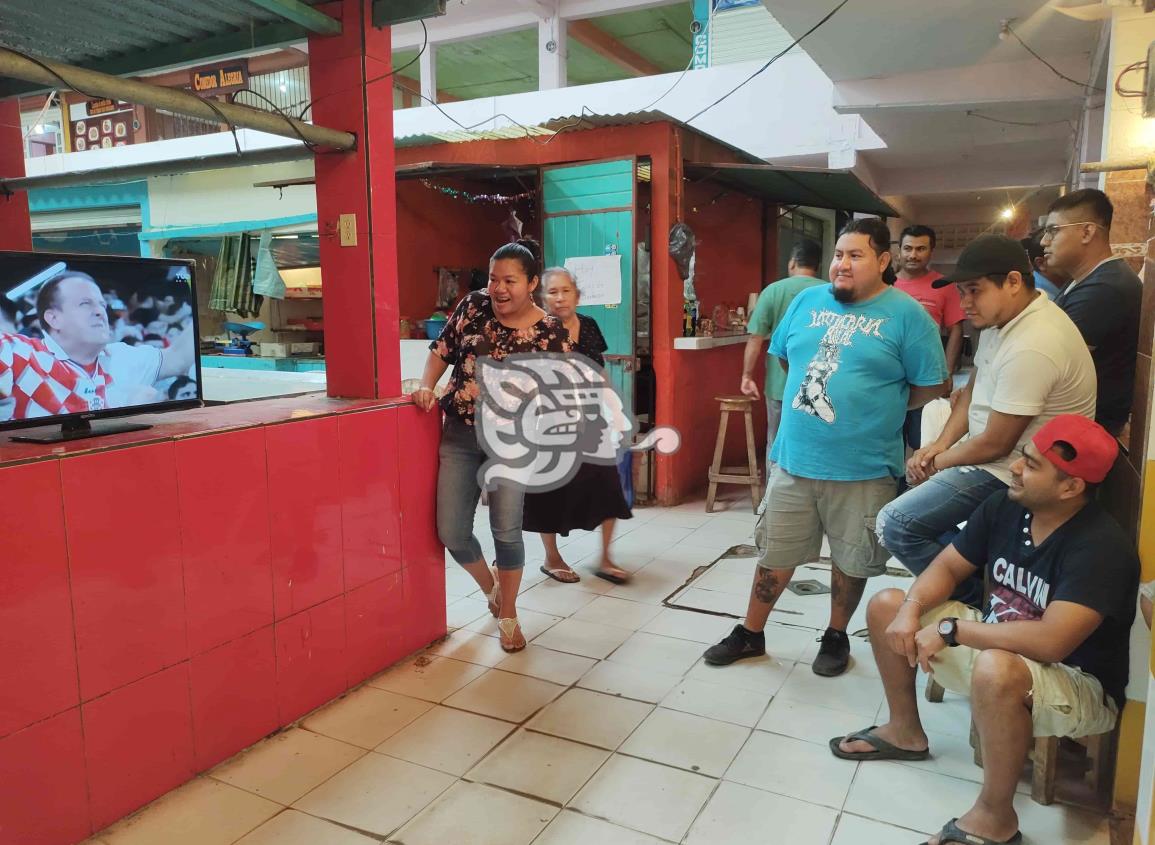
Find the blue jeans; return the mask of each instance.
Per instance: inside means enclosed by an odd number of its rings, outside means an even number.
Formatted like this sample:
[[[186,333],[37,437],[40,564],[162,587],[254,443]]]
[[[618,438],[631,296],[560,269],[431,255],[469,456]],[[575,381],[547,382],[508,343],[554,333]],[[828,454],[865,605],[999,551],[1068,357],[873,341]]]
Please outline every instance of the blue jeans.
[[[876,529],[881,544],[910,571],[917,576],[926,570],[946,545],[944,535],[955,532],[958,524],[968,519],[978,505],[993,493],[1006,488],[1005,484],[987,471],[974,467],[952,467],[941,472],[899,496],[879,512]],[[976,607],[982,605],[983,591],[982,571],[980,571],[959,585],[952,595],[954,599]]]
[[[481,491],[478,480],[478,471],[487,458],[477,440],[475,427],[466,425],[455,417],[447,416],[444,423],[439,451],[439,463],[437,493],[437,527],[439,539],[458,564],[468,564],[483,560],[483,550],[473,531],[473,521]],[[523,568],[525,556],[522,528],[524,490],[511,485],[503,484],[488,492],[489,519],[495,547],[497,569],[514,570]]]

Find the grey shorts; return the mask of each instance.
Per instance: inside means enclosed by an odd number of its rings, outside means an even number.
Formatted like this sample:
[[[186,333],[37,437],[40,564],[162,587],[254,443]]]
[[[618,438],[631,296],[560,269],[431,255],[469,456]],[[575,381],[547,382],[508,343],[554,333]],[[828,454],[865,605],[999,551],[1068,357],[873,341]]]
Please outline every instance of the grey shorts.
[[[792,476],[777,465],[772,465],[756,525],[755,540],[759,553],[758,565],[770,569],[788,569],[819,559],[823,534],[828,538],[834,565],[846,575],[862,578],[883,574],[889,554],[879,543],[874,530],[878,512],[896,496],[897,481],[890,477],[860,481],[824,481]]]

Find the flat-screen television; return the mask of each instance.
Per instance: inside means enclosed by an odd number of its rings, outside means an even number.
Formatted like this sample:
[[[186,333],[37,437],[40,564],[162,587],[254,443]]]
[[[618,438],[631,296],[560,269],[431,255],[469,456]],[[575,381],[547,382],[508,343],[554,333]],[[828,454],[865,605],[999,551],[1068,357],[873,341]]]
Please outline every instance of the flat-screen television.
[[[91,424],[94,419],[196,407],[202,401],[194,264],[185,260],[0,251],[0,429],[51,425],[59,428],[11,439],[52,442],[149,427],[138,423]]]

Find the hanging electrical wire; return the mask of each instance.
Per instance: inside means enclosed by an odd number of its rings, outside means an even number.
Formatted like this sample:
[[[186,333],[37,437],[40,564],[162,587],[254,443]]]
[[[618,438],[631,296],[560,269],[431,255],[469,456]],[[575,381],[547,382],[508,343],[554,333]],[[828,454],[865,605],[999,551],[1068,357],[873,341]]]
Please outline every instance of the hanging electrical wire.
[[[1087,90],[1092,90],[1105,93],[1105,89],[1094,85],[1089,81],[1083,82],[1070,77],[1061,72],[1057,68],[1029,46],[1018,34],[1012,26],[1009,20],[1002,24],[1003,29],[1008,33],[1032,56],[1047,67],[1058,77]]]
[[[743,81],[683,122],[689,124],[708,111],[727,99],[755,78],[764,72],[778,60],[800,44],[806,38],[815,32],[824,25],[850,1],[843,0],[813,26],[780,52],[772,57]]]

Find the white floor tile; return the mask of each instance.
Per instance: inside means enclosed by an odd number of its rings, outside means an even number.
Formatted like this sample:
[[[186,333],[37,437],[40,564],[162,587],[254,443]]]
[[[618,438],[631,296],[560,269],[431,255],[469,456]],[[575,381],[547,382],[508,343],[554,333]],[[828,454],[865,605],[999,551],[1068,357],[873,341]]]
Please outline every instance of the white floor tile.
[[[498,786],[517,793],[564,805],[577,793],[609,757],[609,752],[556,737],[522,730],[507,740],[502,745],[468,773],[468,780]]]
[[[654,708],[648,704],[576,688],[568,691],[557,700],[541,711],[527,726],[534,730],[612,750],[617,748]]]
[[[770,693],[745,690],[719,684],[687,679],[662,700],[660,706],[750,728],[757,724],[771,699]]]
[[[939,831],[947,820],[962,815],[971,807],[979,792],[979,784],[930,773],[885,760],[859,763],[859,769],[843,809],[857,815],[929,834]]]
[[[367,753],[365,749],[299,728],[292,728],[265,740],[210,771],[211,777],[285,805],[290,804]]]
[[[534,678],[494,669],[448,698],[444,703],[449,706],[516,723],[521,723],[563,692],[564,687]]]
[[[369,681],[369,686],[395,693],[432,702],[439,702],[485,673],[485,666],[430,654],[423,654],[397,665]]]
[[[367,749],[372,749],[434,706],[429,702],[367,686],[356,690],[309,716],[303,723],[305,729]]]
[[[167,845],[229,845],[282,811],[281,805],[238,788],[209,778],[199,777],[162,797],[143,814],[122,820],[101,833],[101,838],[109,845],[152,845],[161,841]]]
[[[861,714],[823,706],[776,697],[771,702],[766,712],[757,725],[758,730],[798,739],[817,744],[826,750],[830,739],[836,736],[844,736],[870,726]]]
[[[553,650],[602,660],[631,636],[631,631],[623,628],[580,621],[573,619],[567,619],[554,626],[536,639],[534,644]]]
[[[502,649],[498,638],[492,637],[473,631],[458,631],[451,634],[446,640],[431,647],[427,653],[488,667],[492,667],[503,660],[506,654]]]
[[[238,841],[235,845],[374,845],[380,840],[368,837],[349,829],[289,808]]]
[[[447,596],[453,596],[458,598],[470,596],[475,593],[480,594],[477,584],[469,574],[463,568],[458,567],[447,570],[445,580],[446,584],[445,588]]]
[[[700,657],[703,650],[701,644],[657,635],[638,632],[628,639],[607,658],[612,661],[673,674],[684,674]]]
[[[832,678],[815,675],[809,665],[798,663],[777,694],[785,699],[814,703],[826,707],[851,709],[869,718],[875,715],[883,698],[882,682],[875,678],[848,673]]]
[[[853,780],[857,763],[838,759],[826,748],[801,740],[755,731],[725,774],[725,779],[766,791],[837,809],[842,807]]]
[[[578,681],[577,686],[610,695],[652,703],[656,703],[666,696],[681,680],[681,675],[609,661],[603,661],[598,663]]]
[[[572,807],[584,813],[667,840],[680,841],[718,783],[714,779],[641,760],[615,755],[602,768],[572,802]]]
[[[453,775],[462,776],[516,728],[513,724],[473,713],[440,706],[432,709],[377,747],[377,752]]]
[[[720,561],[693,582],[693,588],[747,598],[750,593],[756,564],[752,561],[743,560],[745,571],[739,572],[735,571],[731,568],[721,568],[727,561]]]
[[[518,607],[518,618],[524,635],[529,642],[562,620],[564,617],[529,610]],[[486,614],[467,626],[467,630],[478,632],[491,637],[500,637],[497,621],[491,614]]]
[[[489,615],[488,604],[484,599],[471,597],[452,599],[452,595],[446,597],[451,600],[446,609],[446,615],[447,627],[451,629],[463,628],[483,616]]]
[[[479,784],[459,782],[424,812],[396,834],[394,839],[407,845],[529,845],[556,815],[557,809],[544,803]]]
[[[661,613],[655,606],[611,597],[604,596],[596,599],[573,615],[573,619],[585,622],[623,628],[633,631],[645,625]]]
[[[780,660],[772,656],[768,655],[762,657],[745,659],[726,666],[714,666],[701,661],[694,665],[686,675],[688,679],[746,691],[762,693],[768,696],[776,694],[794,669],[794,662]]]
[[[718,845],[724,843],[778,842],[793,845],[827,845],[838,814],[835,810],[736,784],[723,782],[694,824],[685,842],[689,845]]]
[[[706,645],[713,644],[728,635],[736,623],[736,619],[675,608],[665,608],[652,620],[640,628],[644,632],[688,640]]]
[[[649,715],[619,749],[621,753],[720,778],[748,738],[750,730],[739,726],[659,707]]]
[[[1104,816],[1057,803],[1049,806],[1037,804],[1027,795],[1018,795],[1015,800],[1015,809],[1019,817],[1020,828],[1028,845],[1042,845],[1046,843],[1077,843],[1081,845],[1110,845],[1111,839],[1108,819]],[[960,812],[970,807],[968,803]]]
[[[530,643],[524,650],[511,654],[496,667],[501,670],[534,677],[564,686],[571,686],[598,662],[594,659],[552,650]]]
[[[568,617],[594,600],[595,596],[586,591],[575,589],[573,584],[564,584],[547,579],[518,596],[518,607],[556,616]]]
[[[408,821],[454,783],[452,776],[383,755],[373,753],[367,755],[295,803],[294,807],[310,814],[385,837]]]
[[[920,833],[849,814],[844,812],[840,818],[831,845],[911,845],[920,841]]]
[[[664,841],[599,819],[591,818],[569,810],[564,810],[559,813],[533,845],[604,845],[663,845]]]

